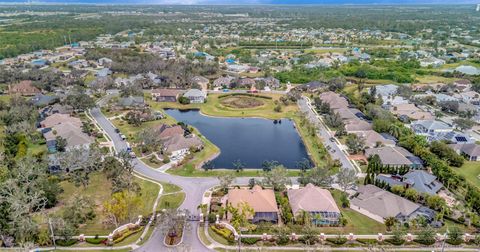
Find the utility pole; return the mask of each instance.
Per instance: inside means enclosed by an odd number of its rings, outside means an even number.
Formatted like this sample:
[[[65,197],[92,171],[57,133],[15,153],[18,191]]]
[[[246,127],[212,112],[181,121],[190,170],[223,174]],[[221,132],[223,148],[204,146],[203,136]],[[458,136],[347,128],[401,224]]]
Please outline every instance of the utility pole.
[[[56,251],[56,244],[55,237],[51,221],[51,218],[49,218],[48,221],[49,227],[51,232],[53,244],[54,244],[54,248]]]

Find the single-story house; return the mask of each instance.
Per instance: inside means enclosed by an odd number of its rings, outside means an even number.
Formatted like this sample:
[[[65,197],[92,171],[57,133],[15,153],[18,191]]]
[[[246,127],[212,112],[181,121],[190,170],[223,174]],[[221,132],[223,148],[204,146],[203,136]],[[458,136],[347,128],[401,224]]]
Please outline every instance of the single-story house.
[[[402,147],[397,147],[383,146],[385,147],[373,148],[369,148],[365,149],[365,155],[367,158],[375,155],[379,156],[381,164],[390,166],[395,167],[408,166],[415,169],[423,168],[423,161]]]
[[[172,89],[153,89],[152,92],[152,99],[158,102],[176,102],[180,94],[180,90]]]
[[[299,215],[303,211],[308,212],[311,216],[313,224],[320,225],[338,225],[340,216],[341,216],[340,211],[336,203],[331,194],[328,190],[315,186],[309,183],[303,188],[295,189],[291,189],[287,191],[289,201],[294,217]]]
[[[163,147],[164,152],[168,153],[171,157],[178,156],[184,153],[186,153],[191,149],[189,148],[194,148],[198,150],[202,149],[204,145],[202,141],[198,136],[192,135],[186,137],[182,134],[173,134],[173,136],[168,138],[163,144],[164,148]]]
[[[123,97],[118,100],[118,105],[121,107],[127,107],[131,108],[135,107],[137,108],[146,106],[145,105],[144,97],[140,96],[130,96],[128,97]]]
[[[348,120],[345,125],[345,129],[347,133],[352,133],[368,131],[373,129],[372,126],[372,124],[366,121],[358,119],[354,119],[356,120]]]
[[[480,145],[474,143],[471,143],[467,144],[454,144],[448,145],[453,149],[458,153],[466,157],[469,161],[480,161]]]
[[[364,186],[360,186],[355,196],[350,202],[350,208],[377,221],[383,223],[386,218],[395,217],[400,222],[406,222],[419,216],[424,216],[427,220],[431,221],[436,213],[432,210],[427,208],[394,194],[373,185],[366,185]]]
[[[365,146],[370,147],[368,148],[373,148],[381,146],[387,146],[394,147],[397,143],[393,140],[387,139],[385,138],[380,134],[373,130],[369,130],[365,131],[360,131],[353,133],[355,134],[359,137],[363,138],[365,141]]]
[[[182,96],[188,98],[190,101],[190,103],[204,103],[206,99],[207,95],[206,93],[198,89],[191,89],[189,90]]]
[[[408,174],[403,175],[404,181],[409,187],[414,189],[420,193],[426,193],[432,195],[436,194],[440,191],[443,186],[443,184],[437,180],[437,177],[423,170],[413,170],[407,173]]]
[[[274,191],[271,189],[262,189],[262,187],[256,184],[252,189],[244,188],[238,188],[230,189],[227,195],[226,205],[230,204],[234,207],[239,207],[240,203],[245,203],[249,205],[254,211],[253,216],[248,216],[248,219],[253,223],[266,222],[277,223],[279,216],[279,210],[276,201]],[[226,220],[231,220],[231,215],[227,213]]]
[[[443,122],[435,120],[418,120],[411,123],[411,127],[414,131],[416,134],[428,136],[429,135],[434,135],[442,132],[446,133],[452,131],[453,129],[451,126]]]
[[[322,93],[321,93],[319,97],[322,102],[329,104],[330,108],[333,109],[348,108],[348,102],[345,98],[334,92],[330,91]]]
[[[81,127],[82,123],[80,119],[75,117],[71,117],[69,114],[55,113],[51,115],[46,117],[45,119],[40,122],[40,127],[45,128],[51,128],[56,125],[64,123],[69,123],[74,125],[77,127]]]
[[[195,84],[201,87],[202,90],[206,90],[208,89],[209,79],[206,78],[202,76],[193,76],[191,80],[193,84]]]
[[[224,86],[229,87],[232,82],[234,79],[234,78],[230,76],[225,76],[227,77],[219,77],[218,79],[214,80],[213,85],[215,87],[220,87]]]

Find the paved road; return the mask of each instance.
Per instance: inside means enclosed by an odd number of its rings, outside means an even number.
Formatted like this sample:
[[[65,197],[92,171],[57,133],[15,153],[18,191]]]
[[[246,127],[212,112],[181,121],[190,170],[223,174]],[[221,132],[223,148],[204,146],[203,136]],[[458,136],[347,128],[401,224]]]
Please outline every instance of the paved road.
[[[218,179],[213,177],[198,178],[184,177],[172,175],[150,168],[138,159],[137,158],[133,159],[134,171],[143,176],[156,181],[172,183],[180,186],[185,193],[186,197],[180,208],[189,210],[192,215],[199,215],[198,205],[200,205],[205,191],[214,186],[218,185]],[[119,135],[120,134],[115,133],[115,128],[111,123],[101,112],[99,108],[94,108],[89,111],[98,124],[108,135],[112,139],[116,152],[126,151],[127,147],[127,142],[122,140]],[[185,248],[190,249],[189,251],[211,251],[200,242],[196,233],[196,225],[199,223],[192,222],[191,229],[184,238]],[[167,247],[163,247],[162,236],[159,232],[155,232],[153,236],[137,251],[159,251],[159,248],[164,248],[160,251],[169,251]],[[233,182],[236,184],[248,184],[249,178],[238,178]]]
[[[318,115],[314,112],[309,103],[308,98],[303,97],[298,101],[298,105],[301,111],[306,113],[307,118],[310,122],[315,124],[318,128],[318,135],[321,139],[326,148],[328,145],[330,148],[329,152],[333,159],[338,159],[342,164],[343,168],[353,169],[357,170],[347,156],[341,149],[339,145],[335,142],[329,141],[333,137],[325,126],[320,120]]]
[[[181,187],[187,196],[180,207],[182,209],[188,209],[193,214],[198,215],[199,213],[196,207],[200,204],[203,197],[203,193],[208,189],[218,184],[218,180],[215,178],[192,178],[176,176],[154,170],[146,165],[138,159],[134,159],[133,162],[135,171],[141,175],[156,181],[172,183]],[[115,132],[115,128],[101,112],[98,108],[91,109],[91,114],[100,126],[109,136],[112,140],[117,152],[123,151],[127,149],[127,143],[121,139],[119,135]],[[163,246],[162,236],[159,232],[155,232],[153,236],[137,251],[168,251],[168,249]],[[187,234],[184,238],[184,243],[191,248],[191,251],[211,251],[202,245],[195,232],[196,228],[192,228],[192,232],[187,232]],[[197,223],[192,223],[193,227]]]

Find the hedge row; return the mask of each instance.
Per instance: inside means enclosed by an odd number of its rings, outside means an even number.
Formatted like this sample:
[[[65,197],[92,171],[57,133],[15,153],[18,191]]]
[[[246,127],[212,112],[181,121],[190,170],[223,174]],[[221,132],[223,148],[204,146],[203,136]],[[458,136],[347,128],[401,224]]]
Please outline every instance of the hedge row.
[[[232,233],[229,229],[225,228],[218,228],[215,226],[211,226],[211,229],[217,234],[221,236],[226,239],[226,240],[230,242],[234,242],[234,237]]]

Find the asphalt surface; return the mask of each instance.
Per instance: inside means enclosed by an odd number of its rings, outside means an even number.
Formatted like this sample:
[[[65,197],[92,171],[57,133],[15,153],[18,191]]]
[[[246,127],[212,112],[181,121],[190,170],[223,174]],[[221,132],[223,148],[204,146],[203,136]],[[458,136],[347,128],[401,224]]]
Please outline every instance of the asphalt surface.
[[[307,119],[312,123],[316,125],[318,129],[317,134],[320,138],[327,149],[328,149],[332,159],[336,159],[340,160],[343,168],[353,169],[356,170],[356,169],[348,158],[346,154],[342,151],[339,145],[334,141],[329,140],[334,136],[330,134],[326,127],[320,120],[318,115],[312,109],[309,104],[308,98],[303,97],[298,101],[298,105],[301,111],[306,113]]]
[[[200,212],[197,208],[202,202],[204,192],[213,187],[219,184],[218,179],[214,177],[204,177],[200,178],[176,176],[169,174],[150,168],[135,157],[132,161],[135,172],[147,178],[160,182],[172,183],[181,187],[186,196],[184,201],[179,209],[188,209],[191,215],[199,216]],[[127,142],[121,139],[120,135],[115,132],[115,128],[107,118],[101,112],[98,107],[91,109],[90,113],[99,125],[108,135],[112,139],[116,152],[127,151]],[[191,229],[187,231],[183,241],[182,251],[213,251],[203,246],[199,239],[196,232],[198,223],[194,221],[190,222]],[[155,231],[150,239],[141,247],[135,251],[172,251],[172,248],[168,248],[163,245],[163,236],[160,232]],[[245,177],[235,179],[234,184],[247,184],[250,178]]]

